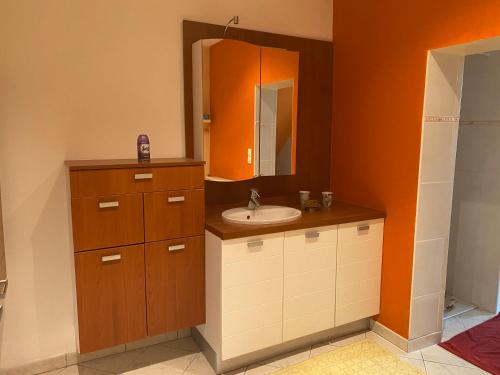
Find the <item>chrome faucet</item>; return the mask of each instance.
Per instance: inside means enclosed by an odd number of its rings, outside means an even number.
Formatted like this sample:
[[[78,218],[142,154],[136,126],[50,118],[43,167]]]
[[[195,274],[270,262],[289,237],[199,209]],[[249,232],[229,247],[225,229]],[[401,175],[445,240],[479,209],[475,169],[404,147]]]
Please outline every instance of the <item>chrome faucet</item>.
[[[254,210],[260,206],[260,201],[259,203],[258,198],[260,198],[260,196],[257,189],[251,189],[250,192],[250,196],[248,204],[248,209],[250,210]]]

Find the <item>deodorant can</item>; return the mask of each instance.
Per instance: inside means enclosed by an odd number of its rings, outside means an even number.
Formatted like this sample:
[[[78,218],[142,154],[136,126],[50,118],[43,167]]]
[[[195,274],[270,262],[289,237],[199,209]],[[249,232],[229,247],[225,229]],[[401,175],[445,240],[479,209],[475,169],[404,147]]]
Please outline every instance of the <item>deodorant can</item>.
[[[149,139],[147,135],[142,134],[138,136],[137,143],[138,161],[141,162],[146,161],[150,161],[150,144]]]

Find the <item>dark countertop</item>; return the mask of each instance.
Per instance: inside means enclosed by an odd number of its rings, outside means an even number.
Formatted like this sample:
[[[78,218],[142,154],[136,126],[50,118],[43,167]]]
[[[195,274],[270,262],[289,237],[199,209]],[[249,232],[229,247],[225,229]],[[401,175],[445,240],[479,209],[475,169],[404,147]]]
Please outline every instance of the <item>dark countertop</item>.
[[[385,212],[353,205],[338,201],[334,201],[331,208],[308,212],[302,212],[302,216],[296,220],[284,223],[260,225],[240,224],[229,223],[222,218],[222,212],[227,209],[237,207],[244,207],[246,203],[206,206],[206,220],[205,229],[224,240],[239,238],[272,233],[308,228],[340,224],[345,223],[377,219],[386,217]],[[285,198],[274,198],[260,201],[264,205],[279,205],[297,208],[300,208],[300,204],[293,200]]]
[[[84,170],[107,169],[136,168],[168,167],[183,166],[202,166],[206,162],[193,159],[185,158],[154,158],[147,162],[140,162],[136,159],[114,159],[92,160],[71,160],[65,161],[65,165],[68,166],[70,171]]]

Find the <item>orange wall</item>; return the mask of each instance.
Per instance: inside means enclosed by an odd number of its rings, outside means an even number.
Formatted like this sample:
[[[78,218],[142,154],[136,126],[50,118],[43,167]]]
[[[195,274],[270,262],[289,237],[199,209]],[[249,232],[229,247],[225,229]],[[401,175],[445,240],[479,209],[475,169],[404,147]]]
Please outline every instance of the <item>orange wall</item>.
[[[260,47],[247,43],[226,39],[210,47],[210,66],[211,112],[212,122],[210,128],[210,175],[236,180],[249,179],[254,176],[254,120],[255,87],[260,81]],[[248,148],[252,149],[252,164],[247,163],[247,152]]]
[[[421,130],[427,50],[500,35],[500,0],[425,0],[401,2],[397,0],[369,1],[334,0],[333,38],[335,47],[334,60],[334,114],[332,138],[332,185],[338,199],[386,210],[387,216],[384,239],[380,322],[404,337],[408,337],[412,263]]]

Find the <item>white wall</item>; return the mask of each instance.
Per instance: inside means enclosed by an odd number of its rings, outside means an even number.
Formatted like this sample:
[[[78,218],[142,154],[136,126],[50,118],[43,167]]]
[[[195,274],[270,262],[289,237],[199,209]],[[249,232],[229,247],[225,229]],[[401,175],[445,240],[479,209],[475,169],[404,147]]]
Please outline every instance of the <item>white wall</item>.
[[[442,328],[442,320],[445,289],[445,280],[453,189],[455,157],[460,109],[464,57],[440,52],[430,52],[428,58],[424,113],[421,144],[421,153],[418,190],[411,306],[410,319],[410,339],[416,339],[432,334],[435,340],[439,339]]]
[[[135,157],[135,141],[139,133],[148,133],[152,143],[152,157],[182,156],[184,152],[182,70],[182,18],[223,24],[234,15],[240,15],[240,27],[265,31],[330,40],[332,31],[332,0],[211,0],[43,0],[1,0],[0,5],[0,179],[2,192],[7,266],[10,281],[5,313],[0,328],[0,368],[6,368],[76,350],[72,252],[65,174],[63,164],[64,159],[120,158]]]
[[[498,312],[498,297],[500,258],[499,246],[500,242],[500,52],[495,52],[488,55],[475,55],[466,57],[465,64],[461,119],[458,142],[455,183],[447,281],[447,293],[477,305],[494,313]]]

